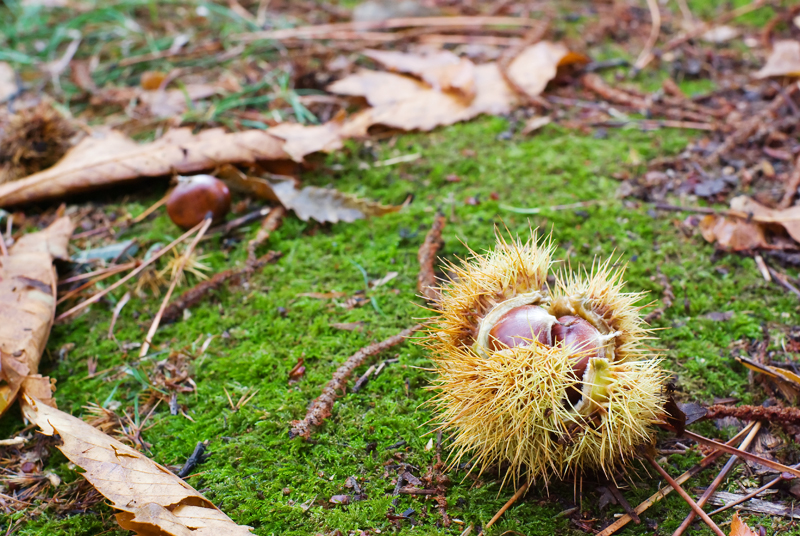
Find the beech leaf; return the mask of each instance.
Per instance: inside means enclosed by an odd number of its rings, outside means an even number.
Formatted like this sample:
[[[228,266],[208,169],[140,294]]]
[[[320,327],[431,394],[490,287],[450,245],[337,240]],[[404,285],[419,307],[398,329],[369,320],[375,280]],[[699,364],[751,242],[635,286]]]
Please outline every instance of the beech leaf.
[[[379,124],[404,130],[417,130],[428,131],[437,127],[471,119],[481,114],[500,115],[509,113],[515,105],[516,96],[503,77],[496,63],[487,63],[475,67],[475,97],[469,102],[457,93],[439,91],[425,83],[410,77],[394,73],[362,70],[329,85],[328,90],[336,94],[364,97],[372,107],[357,113],[345,122],[342,132],[344,137],[364,137],[370,126]]]
[[[286,123],[270,128],[267,133],[286,141],[283,148],[296,162],[302,162],[306,155],[316,152],[330,152],[342,148],[343,144],[342,140],[341,129],[343,122],[343,113],[342,115],[322,125],[310,126]]]
[[[523,49],[511,62],[508,67],[508,75],[517,87],[529,96],[534,97],[540,95],[548,84],[556,75],[558,67],[569,64],[587,62],[588,58],[582,55],[570,52],[563,44],[546,41],[541,41]]]
[[[782,40],[774,42],[772,51],[768,57],[766,63],[754,76],[757,78],[764,78],[776,76],[800,76],[800,41],[792,40]]]
[[[737,218],[730,218],[713,215],[707,215],[700,222],[701,235],[710,243],[716,243],[720,248],[735,251],[746,251],[768,246],[763,230],[760,225]]]
[[[748,196],[737,196],[731,200],[730,206],[732,210],[743,212],[748,214],[752,214],[752,218],[762,224],[776,224],[785,228],[787,232],[795,241],[800,242],[800,206],[795,206],[784,209],[772,209],[762,205]]]
[[[48,403],[52,403],[50,381],[37,374],[40,358],[52,327],[56,304],[56,292],[57,278],[53,262],[54,258],[68,259],[67,244],[74,228],[68,217],[61,217],[43,231],[24,235],[10,248],[8,256],[0,257],[0,416],[4,413],[15,399],[21,387],[30,392],[34,392]]]
[[[741,520],[737,512],[735,512],[732,518],[730,536],[759,536],[757,532],[753,531],[748,525]]]
[[[218,535],[243,536],[252,534],[249,527],[238,525],[188,484],[165,468],[133,449],[77,418],[51,407],[28,395],[22,395],[22,409],[26,418],[40,427],[43,434],[51,436],[57,433],[63,443],[58,447],[70,461],[84,470],[83,476],[121,512],[116,515],[118,523],[124,528],[146,536],[213,536]]]
[[[144,177],[164,176],[175,172],[184,174],[213,168],[223,163],[251,163],[257,160],[271,160],[288,159],[289,155],[283,150],[284,141],[262,130],[250,130],[228,134],[221,129],[210,129],[194,135],[189,128],[180,128],[168,132],[158,140],[140,145],[120,132],[110,131],[86,138],[68,152],[57,164],[43,171],[19,180],[0,185],[0,207],[62,197],[66,195]]]
[[[389,70],[410,74],[420,78],[435,90],[456,92],[469,101],[475,97],[475,66],[469,59],[461,58],[452,52],[447,50],[432,51],[425,54],[412,54],[395,51],[367,50],[362,54],[380,63]]]
[[[297,189],[293,181],[287,180],[270,184],[284,208],[293,210],[300,220],[306,221],[313,219],[322,223],[350,222],[374,216],[380,216],[399,211],[403,206],[389,206],[363,199],[351,194],[342,193],[337,190],[310,186]]]

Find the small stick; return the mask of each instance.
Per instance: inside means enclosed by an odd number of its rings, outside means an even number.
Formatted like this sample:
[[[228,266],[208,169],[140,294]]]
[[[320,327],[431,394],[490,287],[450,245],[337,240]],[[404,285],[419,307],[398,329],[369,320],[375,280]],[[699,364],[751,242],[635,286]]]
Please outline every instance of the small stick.
[[[507,502],[501,508],[486,525],[485,528],[489,528],[501,517],[503,513],[515,503],[523,494],[527,489],[529,485],[529,482],[525,482]]]
[[[84,301],[59,315],[55,320],[60,321],[98,301],[104,296],[117,288],[142,271],[147,267],[180,243],[193,234],[204,224],[202,222],[197,225],[179,237],[171,243],[124,277],[107,288],[101,291]]]
[[[794,168],[790,177],[787,182],[784,195],[777,207],[783,209],[789,208],[792,205],[798,189],[800,186],[800,156],[799,154],[794,163]]]
[[[736,455],[730,457],[717,476],[707,488],[701,497],[697,500],[697,506],[702,508],[721,483],[727,476],[731,469],[735,466],[739,459]],[[747,449],[760,430],[761,426],[761,422],[758,422],[738,447],[743,450]],[[673,534],[673,536],[680,536],[687,530],[694,520],[695,516],[695,512],[690,512]]]
[[[152,205],[137,217],[131,220],[131,224],[135,224],[140,222],[147,218],[151,214],[157,210],[157,209],[166,204],[167,201],[172,190],[170,190],[158,201]]]
[[[443,244],[441,236],[446,220],[444,214],[438,213],[435,218],[430,230],[427,234],[425,240],[421,246],[418,253],[418,259],[420,266],[420,271],[418,275],[418,291],[430,302],[435,303],[439,301],[440,295],[436,285],[436,280],[434,268],[434,263],[436,259],[436,254]]]
[[[412,27],[462,27],[503,26],[534,26],[540,22],[536,19],[516,17],[468,16],[445,16],[443,17],[416,17],[396,18],[379,21],[359,21],[339,23],[246,33],[231,36],[234,41],[249,42],[264,39],[279,40],[293,38],[313,38],[320,39],[327,35],[345,32],[372,30],[385,30]]]
[[[181,469],[176,475],[180,478],[186,478],[196,466],[204,462],[211,454],[205,454],[205,451],[208,445],[208,440],[197,443],[195,449]]]
[[[736,500],[709,513],[709,517],[715,515],[749,500],[755,497],[773,486],[783,480],[790,480],[794,478],[793,476],[781,474],[780,475],[761,487]],[[799,463],[791,467],[796,468],[800,468],[800,463]]]
[[[708,525],[717,536],[726,536],[710,517],[703,511],[681,487],[658,463],[648,452],[642,455],[673,488],[702,520]]]
[[[685,430],[684,435],[698,443],[706,445],[722,451],[732,455],[736,455],[751,462],[762,465],[780,472],[786,472],[800,478],[800,470],[767,459],[747,452],[725,444],[723,444],[687,430]]]
[[[121,312],[121,311],[131,298],[130,292],[126,292],[116,305],[113,311],[112,318],[109,326],[108,335],[108,339],[114,339],[114,331],[115,325]]]
[[[185,265],[195,248],[211,224],[213,219],[209,215],[205,219],[202,226],[195,237],[186,250],[178,265],[176,272],[166,293],[159,309],[148,331],[139,353],[139,357],[144,357],[148,351],[153,338],[160,324],[161,319],[179,279],[183,271]]]
[[[704,458],[697,464],[682,474],[675,481],[682,484],[715,462],[723,453],[719,450],[715,450]],[[672,487],[667,485],[637,506],[634,510],[639,516],[651,506],[673,491]],[[610,536],[629,523],[633,519],[627,514],[625,514],[611,525],[602,530],[597,536]],[[748,434],[754,425],[754,423],[750,423],[726,444],[732,445]]]
[[[255,250],[266,241],[270,237],[271,233],[278,229],[281,225],[286,212],[285,207],[278,206],[271,209],[264,219],[257,233],[255,238],[248,243],[248,262],[255,262]]]
[[[782,286],[794,294],[798,297],[800,297],[800,290],[789,282],[785,275],[778,272],[774,269],[767,265],[767,267],[774,280],[775,280]]]
[[[344,364],[337,369],[332,378],[325,387],[322,393],[310,406],[304,419],[300,421],[292,421],[292,426],[289,432],[290,438],[299,436],[309,439],[311,432],[311,427],[320,425],[330,414],[338,392],[345,389],[348,380],[354,369],[361,365],[366,358],[379,353],[404,341],[415,332],[422,328],[422,324],[418,324],[385,340],[363,348],[347,359]]]
[[[634,523],[638,525],[642,523],[638,515],[624,496],[613,481],[608,483],[607,487],[616,500],[625,511],[627,515],[629,515],[634,522]]]
[[[59,286],[91,278],[97,275],[101,275],[112,271],[115,273],[135,267],[138,263],[136,260],[128,263],[119,265],[113,265],[86,273],[70,277],[59,281],[58,284]]]
[[[644,48],[641,52],[634,64],[634,72],[641,71],[651,60],[653,56],[652,51],[660,35],[661,17],[659,6],[657,0],[647,0],[648,7],[650,11],[652,22],[651,30]]]
[[[375,365],[371,365],[365,373],[357,380],[352,389],[351,392],[355,393],[362,389],[368,382],[371,374],[375,371]]]
[[[781,407],[773,406],[769,407],[745,405],[735,406],[728,406],[720,404],[716,404],[708,407],[704,419],[716,419],[726,417],[734,417],[741,420],[750,421],[759,421],[771,423],[776,423],[796,425],[800,425],[800,408],[792,407]]]
[[[106,270],[98,276],[75,289],[66,293],[62,297],[57,300],[57,305],[59,305],[65,301],[75,296],[84,290],[93,286],[99,282],[108,278],[137,265],[139,261],[135,261],[124,265],[116,265],[111,269]]]

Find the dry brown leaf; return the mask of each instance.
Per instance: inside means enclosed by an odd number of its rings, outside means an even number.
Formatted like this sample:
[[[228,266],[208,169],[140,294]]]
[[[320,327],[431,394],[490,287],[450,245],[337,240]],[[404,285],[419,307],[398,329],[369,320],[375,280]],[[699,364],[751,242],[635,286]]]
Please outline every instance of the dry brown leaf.
[[[360,219],[376,216],[380,216],[399,211],[403,206],[388,206],[331,189],[307,186],[300,189],[296,188],[294,181],[288,180],[276,182],[270,185],[284,207],[293,211],[302,221],[307,221],[311,218],[321,223],[351,222]]]
[[[800,76],[800,41],[792,40],[776,41],[773,45],[773,49],[768,58],[766,63],[754,76],[757,78],[764,78],[776,76]]]
[[[18,92],[18,87],[15,70],[7,63],[5,62],[0,62],[0,104],[6,101]]]
[[[523,49],[510,63],[507,70],[508,76],[520,90],[525,92],[529,96],[534,97],[541,94],[549,82],[556,76],[557,67],[577,63],[587,62],[588,58],[582,55],[570,52],[563,44],[546,41],[540,41]]]
[[[194,135],[189,127],[168,131],[162,138],[150,143],[139,144],[116,130],[84,139],[64,156],[55,166],[15,182],[0,185],[0,207],[61,197],[66,195],[143,177],[152,177],[168,175],[175,172],[184,174],[213,168],[224,163],[251,163],[257,160],[289,159],[289,155],[283,150],[284,141],[262,130],[253,130],[231,133],[227,133],[220,129],[207,130]]]
[[[723,25],[719,26],[713,27],[706,31],[701,35],[701,39],[707,42],[718,44],[727,42],[739,36],[740,32],[738,29],[731,26]]]
[[[745,221],[738,218],[727,218],[722,216],[708,215],[700,221],[700,229],[703,237],[710,243],[717,243],[718,247],[735,251],[745,251],[764,247],[768,245],[762,228],[757,224]]]
[[[91,98],[91,104],[95,106],[114,104],[125,107],[134,99],[138,99],[144,108],[137,108],[137,111],[157,117],[170,117],[182,114],[188,109],[188,103],[207,98],[220,92],[220,88],[212,85],[204,84],[187,84],[181,89],[146,89],[139,87],[109,87],[95,92]]]
[[[79,419],[52,407],[24,394],[22,408],[27,419],[39,426],[44,434],[50,436],[58,434],[62,442],[59,448],[71,462],[85,470],[84,477],[121,512],[115,515],[122,528],[147,536],[186,536],[251,535],[249,527],[237,525],[227,516],[193,488],[168,470],[138,452]]]
[[[525,135],[532,133],[549,124],[553,121],[549,116],[533,116],[527,120],[524,126],[520,132]]]
[[[374,216],[380,216],[401,210],[402,206],[388,206],[362,199],[350,194],[345,194],[336,190],[309,186],[298,189],[296,181],[292,178],[278,175],[271,175],[269,180],[264,178],[249,176],[232,166],[222,166],[215,175],[235,190],[251,194],[262,199],[281,203],[288,210],[293,210],[301,220],[306,221],[310,218],[322,223],[350,222]]]
[[[426,84],[409,77],[392,73],[363,70],[342,79],[330,85],[327,90],[340,94],[364,97],[373,107],[357,113],[344,124],[342,132],[344,137],[364,137],[370,126],[380,124],[405,130],[419,130],[428,131],[437,127],[471,119],[481,114],[499,115],[509,113],[515,105],[515,95],[502,76],[496,63],[488,63],[475,67],[475,98],[469,103],[454,94],[437,91]]]
[[[269,133],[278,138],[285,140],[284,150],[297,162],[302,162],[306,155],[316,152],[330,152],[340,149],[343,145],[341,132],[344,116],[342,115],[322,125],[313,126],[285,123],[269,129]]]
[[[0,257],[0,416],[4,413],[16,397],[22,385],[26,383],[25,388],[34,392],[50,403],[50,381],[37,374],[40,358],[51,329],[55,312],[57,276],[53,263],[54,258],[68,259],[67,245],[74,226],[67,216],[57,220],[45,230],[23,236],[10,248],[8,256]]]
[[[468,59],[462,58],[447,50],[431,51],[425,54],[413,54],[394,51],[366,50],[362,54],[380,63],[389,70],[406,73],[419,77],[437,91],[453,91],[458,93],[470,102],[475,97],[475,65]]]
[[[748,525],[741,520],[737,512],[735,512],[732,518],[730,536],[759,536],[757,532],[753,531]]]
[[[778,389],[786,399],[796,404],[800,398],[800,375],[796,374],[790,370],[755,362],[743,357],[735,358],[747,368],[764,375],[773,380]]]
[[[785,209],[772,209],[764,206],[747,196],[737,196],[731,200],[730,209],[752,215],[754,219],[761,223],[773,223],[784,227],[788,233],[795,241],[800,242],[800,206],[795,206]]]

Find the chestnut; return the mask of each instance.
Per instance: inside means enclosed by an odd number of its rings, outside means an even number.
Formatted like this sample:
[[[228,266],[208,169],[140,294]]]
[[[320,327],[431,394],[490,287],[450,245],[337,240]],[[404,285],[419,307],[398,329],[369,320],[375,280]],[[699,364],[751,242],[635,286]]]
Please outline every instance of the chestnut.
[[[231,204],[230,191],[224,182],[210,175],[196,175],[187,177],[179,176],[177,185],[171,192],[166,203],[168,215],[175,224],[184,229],[190,229],[204,220],[209,212],[214,221],[222,220],[229,211]]]
[[[588,363],[591,358],[600,357],[602,345],[600,332],[590,323],[582,317],[567,315],[558,318],[558,322],[552,328],[553,345],[560,343],[574,348],[581,358],[574,366],[573,370],[578,378],[582,379]]]
[[[503,315],[490,331],[489,343],[492,350],[499,350],[506,347],[526,346],[535,340],[544,345],[553,346],[552,328],[556,322],[556,318],[549,314],[544,308],[534,305],[524,305],[513,309]]]

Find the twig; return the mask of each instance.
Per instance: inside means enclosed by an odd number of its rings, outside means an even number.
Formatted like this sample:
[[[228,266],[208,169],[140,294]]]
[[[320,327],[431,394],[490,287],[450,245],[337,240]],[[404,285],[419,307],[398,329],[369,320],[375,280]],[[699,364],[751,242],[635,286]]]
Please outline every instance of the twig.
[[[691,121],[665,120],[637,120],[632,119],[624,121],[600,121],[588,123],[590,126],[609,127],[625,127],[629,125],[634,125],[646,130],[654,130],[660,128],[671,128],[710,131],[714,131],[719,130],[719,126],[712,123]]]
[[[641,524],[641,521],[638,515],[613,481],[609,481],[606,487],[611,493],[626,513],[637,525]]]
[[[652,21],[651,30],[644,48],[641,52],[634,64],[634,72],[640,71],[652,60],[653,56],[652,50],[656,43],[660,34],[661,20],[661,15],[657,0],[646,0],[649,8]]]
[[[166,293],[159,309],[154,318],[139,352],[139,357],[144,357],[148,352],[153,338],[160,324],[161,319],[176,286],[182,274],[185,265],[197,245],[212,223],[212,217],[206,217],[202,226],[193,240],[187,248],[177,267],[171,283]]]
[[[783,480],[790,480],[794,478],[793,476],[781,474],[763,486],[732,502],[728,503],[721,507],[709,513],[709,517],[715,515],[749,500],[757,496]],[[800,463],[791,466],[794,468],[800,468]]]
[[[285,207],[279,206],[273,208],[265,218],[254,239],[248,243],[248,261],[255,260],[255,250],[261,245],[270,237],[271,233],[278,229],[281,225],[286,212]]]
[[[171,323],[177,321],[182,315],[184,310],[188,309],[199,303],[210,293],[218,289],[227,282],[231,281],[236,282],[242,277],[250,274],[266,265],[275,261],[282,256],[282,252],[270,251],[253,262],[248,262],[244,268],[227,270],[216,274],[209,279],[200,282],[190,289],[186,291],[165,309],[161,319],[165,323]]]
[[[703,511],[681,487],[658,463],[650,454],[645,452],[643,456],[683,499],[692,509],[712,530],[718,536],[726,536],[710,517]]]
[[[645,99],[627,92],[610,86],[596,73],[587,73],[581,77],[582,84],[588,89],[597,94],[606,100],[638,109],[643,109],[647,107],[647,103]]]
[[[501,517],[503,513],[515,503],[524,493],[527,489],[530,483],[525,482],[507,502],[500,509],[486,525],[485,528],[489,528]]]
[[[66,293],[57,300],[57,306],[77,295],[86,289],[91,287],[104,280],[128,269],[137,266],[138,261],[121,265],[114,265],[97,276],[93,279]]]
[[[110,272],[114,272],[115,273],[136,267],[139,261],[132,261],[132,262],[120,265],[113,265],[90,272],[74,276],[58,281],[59,286],[87,279]]]
[[[205,223],[203,221],[179,237],[127,275],[107,288],[101,291],[84,301],[59,315],[55,320],[60,321],[98,301],[104,296],[117,288],[141,272],[148,266],[153,263],[159,258],[168,252],[177,245],[196,232]]]
[[[308,26],[294,28],[246,33],[230,36],[234,40],[248,42],[265,39],[280,40],[294,38],[308,38],[321,39],[328,35],[344,32],[349,32],[373,30],[384,30],[413,27],[437,28],[450,27],[517,26],[534,26],[540,22],[534,19],[515,17],[469,16],[419,17],[396,18],[379,21],[359,21]]]
[[[438,213],[435,218],[430,230],[427,234],[424,241],[419,250],[418,257],[420,268],[417,287],[419,292],[431,303],[438,303],[440,294],[437,288],[434,267],[437,253],[443,244],[441,236],[446,220],[444,214]]]
[[[108,339],[114,339],[114,331],[115,325],[121,312],[121,311],[131,298],[130,292],[126,292],[116,305],[113,311],[112,318],[109,326],[108,333]]]
[[[684,435],[698,443],[706,445],[722,451],[732,455],[736,455],[751,462],[756,463],[780,472],[786,472],[800,478],[800,470],[789,467],[778,462],[773,461],[747,452],[725,444],[723,444],[687,430],[685,430]]]
[[[197,443],[194,450],[181,469],[176,475],[180,478],[186,478],[196,466],[204,462],[211,454],[204,454],[209,442],[206,440]]]
[[[697,502],[697,506],[702,508],[738,461],[738,457],[734,455],[730,457],[717,476],[707,488]],[[695,516],[695,512],[690,512],[673,534],[673,536],[681,536],[689,527],[694,520]],[[760,430],[761,426],[759,421],[738,447],[743,450],[747,449]]]
[[[782,286],[800,298],[800,290],[789,282],[786,276],[771,267],[767,265],[767,268],[774,279]]]
[[[794,168],[790,177],[787,182],[784,195],[777,208],[787,209],[792,205],[798,189],[800,186],[800,156],[799,154],[794,163]]]
[[[734,417],[741,420],[748,421],[756,421],[796,425],[800,425],[800,408],[792,407],[778,407],[774,406],[768,407],[746,405],[736,406],[728,406],[720,404],[716,404],[708,407],[704,419],[717,419],[727,417]]]
[[[774,97],[772,101],[765,109],[746,120],[731,134],[709,155],[703,160],[707,164],[716,164],[718,157],[726,153],[731,149],[747,140],[765,121],[776,113],[780,108],[786,104],[786,98],[790,98],[798,88],[800,83],[793,83],[782,92]]]
[[[355,393],[361,390],[368,382],[371,376],[375,370],[375,366],[371,365],[368,369],[356,382],[353,387],[351,391]]]
[[[134,218],[130,221],[131,224],[135,224],[141,222],[163,205],[165,205],[171,193],[171,188],[161,199],[152,205],[138,216]]]
[[[685,472],[675,480],[677,483],[682,484],[698,474],[713,463],[724,453],[718,450],[714,450],[697,464]],[[673,491],[672,487],[667,485],[637,506],[634,510],[636,514],[641,515],[651,506]],[[610,536],[623,527],[632,520],[631,515],[625,514],[611,525],[602,530],[597,536]],[[726,443],[732,445],[748,434],[754,425],[754,423],[750,423],[733,438]]]
[[[401,343],[412,334],[423,327],[420,323],[385,340],[363,348],[347,359],[344,364],[337,369],[319,397],[310,406],[304,419],[300,421],[292,421],[292,426],[289,432],[290,438],[300,436],[307,439],[311,436],[311,427],[320,425],[330,414],[338,392],[345,389],[348,380],[354,369],[361,365],[366,358],[379,353],[386,349]]]

